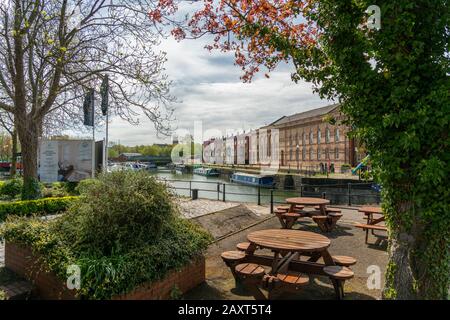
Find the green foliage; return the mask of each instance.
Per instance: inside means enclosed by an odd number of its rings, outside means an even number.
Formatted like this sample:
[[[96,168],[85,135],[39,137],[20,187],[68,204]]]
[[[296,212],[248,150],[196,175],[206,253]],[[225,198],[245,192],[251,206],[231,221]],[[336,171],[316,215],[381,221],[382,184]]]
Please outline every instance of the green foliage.
[[[170,156],[172,149],[172,145],[165,146],[153,145],[126,146],[122,145],[114,145],[108,149],[109,151],[108,153],[110,158],[114,158],[118,157],[122,153],[139,153],[145,156]]]
[[[42,186],[37,179],[33,178],[28,178],[23,182],[22,193],[22,200],[34,200],[38,199],[42,197]]]
[[[390,240],[398,243],[390,252],[390,262],[406,261],[390,271],[391,275],[397,281],[386,281],[390,296],[402,299],[446,299],[450,285],[450,174],[450,89],[450,31],[450,13],[448,0],[380,0],[374,3],[370,0],[315,0],[313,10],[305,11],[303,19],[314,22],[320,33],[316,43],[304,45],[286,38],[282,32],[274,32],[259,21],[249,24],[242,35],[247,37],[259,34],[281,53],[292,58],[296,69],[292,77],[294,81],[304,79],[316,84],[316,90],[323,98],[338,101],[353,130],[350,134],[363,143],[371,157],[375,178],[382,186],[383,207],[390,230]],[[381,8],[381,30],[369,29],[367,22],[371,14],[365,12],[373,3]],[[407,283],[401,280],[401,273],[409,272],[410,267],[413,279]],[[270,56],[264,63],[270,66]],[[391,286],[402,286],[403,291]],[[401,241],[402,237],[411,241]]]
[[[17,197],[17,196],[21,194],[23,186],[23,180],[21,179],[13,179],[3,182],[0,188],[0,194],[8,197],[12,199]]]
[[[82,274],[81,297],[92,299],[108,299],[115,295],[126,293],[142,283],[155,281],[163,278],[169,271],[180,268],[202,254],[212,239],[209,234],[196,225],[179,217],[177,208],[172,201],[172,196],[165,186],[144,172],[119,171],[99,176],[98,182],[86,183],[80,190],[82,199],[65,214],[59,218],[46,222],[35,219],[8,219],[3,229],[2,233],[6,241],[24,243],[32,246],[36,253],[40,253],[45,265],[64,280],[66,276],[66,267],[71,264],[79,264]]]
[[[6,202],[0,203],[0,222],[4,221],[6,217],[11,215],[24,216],[30,216],[37,215],[41,216],[46,215],[51,215],[63,212],[67,210],[71,205],[75,203],[78,199],[77,197],[60,197],[58,198],[47,198],[36,200],[31,200],[11,202]]]
[[[322,0],[311,16],[322,30],[321,44],[308,55],[304,52],[298,54],[298,76],[321,83],[321,87],[317,89],[324,98],[339,98],[342,111],[348,116],[353,127],[355,136],[363,142],[371,156],[375,177],[383,186],[383,206],[390,229],[391,240],[407,236],[414,240],[408,256],[414,279],[411,284],[398,281],[387,281],[387,292],[401,292],[389,285],[409,286],[410,295],[396,298],[420,298],[441,299],[446,297],[450,283],[450,184],[450,138],[448,131],[450,124],[449,31],[450,14],[447,0],[383,0],[376,3],[381,9],[381,31],[369,30],[365,27],[366,11],[372,1],[362,1]],[[402,248],[397,248],[395,252],[391,252],[391,260],[400,259],[397,255],[404,254]],[[392,278],[406,271],[396,267],[390,271]]]
[[[88,192],[92,185],[99,183],[101,183],[96,179],[87,179],[80,181],[76,187],[75,186],[74,192],[78,194],[78,195],[82,194],[86,194]]]
[[[0,301],[5,300],[7,300],[7,296],[5,292],[4,291],[0,289]]]

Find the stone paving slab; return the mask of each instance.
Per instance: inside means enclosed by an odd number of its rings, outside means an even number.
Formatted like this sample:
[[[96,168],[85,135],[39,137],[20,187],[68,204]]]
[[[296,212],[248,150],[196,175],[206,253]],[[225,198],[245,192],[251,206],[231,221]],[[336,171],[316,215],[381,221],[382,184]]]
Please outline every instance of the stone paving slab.
[[[241,203],[231,202],[225,202],[213,200],[201,199],[196,200],[184,199],[178,199],[177,202],[179,206],[181,212],[183,216],[189,219],[209,214],[220,211],[239,206]]]

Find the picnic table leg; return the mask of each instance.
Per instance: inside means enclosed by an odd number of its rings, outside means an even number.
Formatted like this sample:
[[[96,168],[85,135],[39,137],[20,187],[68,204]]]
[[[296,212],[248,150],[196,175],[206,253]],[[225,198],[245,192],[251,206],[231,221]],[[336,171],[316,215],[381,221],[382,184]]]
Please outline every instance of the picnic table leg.
[[[282,227],[282,229],[287,229],[286,223],[284,219],[280,216],[278,216],[278,218]]]
[[[343,299],[344,295],[344,291],[343,286],[344,285],[343,281],[335,280],[336,279],[331,279],[336,295],[336,298],[339,300]],[[325,250],[321,252],[325,265],[329,266],[331,265],[335,265],[335,263],[330,254],[327,250]]]
[[[296,205],[295,204],[291,204],[290,207],[289,211],[287,212],[292,213],[296,212],[295,211],[295,207]]]
[[[251,243],[248,247],[246,251],[246,254],[249,255],[253,255],[257,248],[257,246],[253,243]]]

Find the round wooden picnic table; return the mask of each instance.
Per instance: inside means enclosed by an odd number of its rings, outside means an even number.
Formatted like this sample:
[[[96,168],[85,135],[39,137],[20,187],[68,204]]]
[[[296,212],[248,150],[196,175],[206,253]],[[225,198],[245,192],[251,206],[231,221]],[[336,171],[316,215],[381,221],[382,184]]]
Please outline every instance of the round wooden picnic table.
[[[319,206],[321,215],[327,215],[326,212],[326,206],[331,202],[328,200],[320,198],[304,197],[299,197],[295,198],[290,198],[286,199],[285,202],[291,205],[290,213],[294,211],[296,205],[311,206]]]
[[[383,208],[377,207],[367,206],[363,206],[357,211],[362,212],[368,214],[383,214],[382,209]]]
[[[262,230],[253,232],[247,235],[247,238],[250,243],[259,247],[276,251],[293,252],[314,252],[326,250],[331,244],[330,240],[325,236],[315,233],[306,231],[283,229],[269,229],[267,230]]]

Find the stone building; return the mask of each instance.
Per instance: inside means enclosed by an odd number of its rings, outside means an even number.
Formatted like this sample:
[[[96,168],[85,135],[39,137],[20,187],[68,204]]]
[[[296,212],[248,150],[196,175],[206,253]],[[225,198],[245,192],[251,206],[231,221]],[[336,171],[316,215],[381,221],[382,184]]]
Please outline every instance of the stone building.
[[[348,165],[355,166],[357,161],[354,139],[349,139],[347,135],[349,128],[341,123],[345,118],[339,111],[339,105],[336,104],[284,117],[275,122],[271,126],[279,130],[280,156],[280,167],[286,169],[291,169],[305,171],[326,172],[327,168],[332,172],[341,172],[342,165]]]
[[[348,138],[349,128],[343,124],[344,117],[339,110],[339,105],[335,104],[288,116],[284,116],[270,124],[248,133],[205,142],[204,162],[209,163],[235,165],[248,165],[306,172],[343,172],[342,168],[354,167],[363,155],[358,156],[354,140]]]

